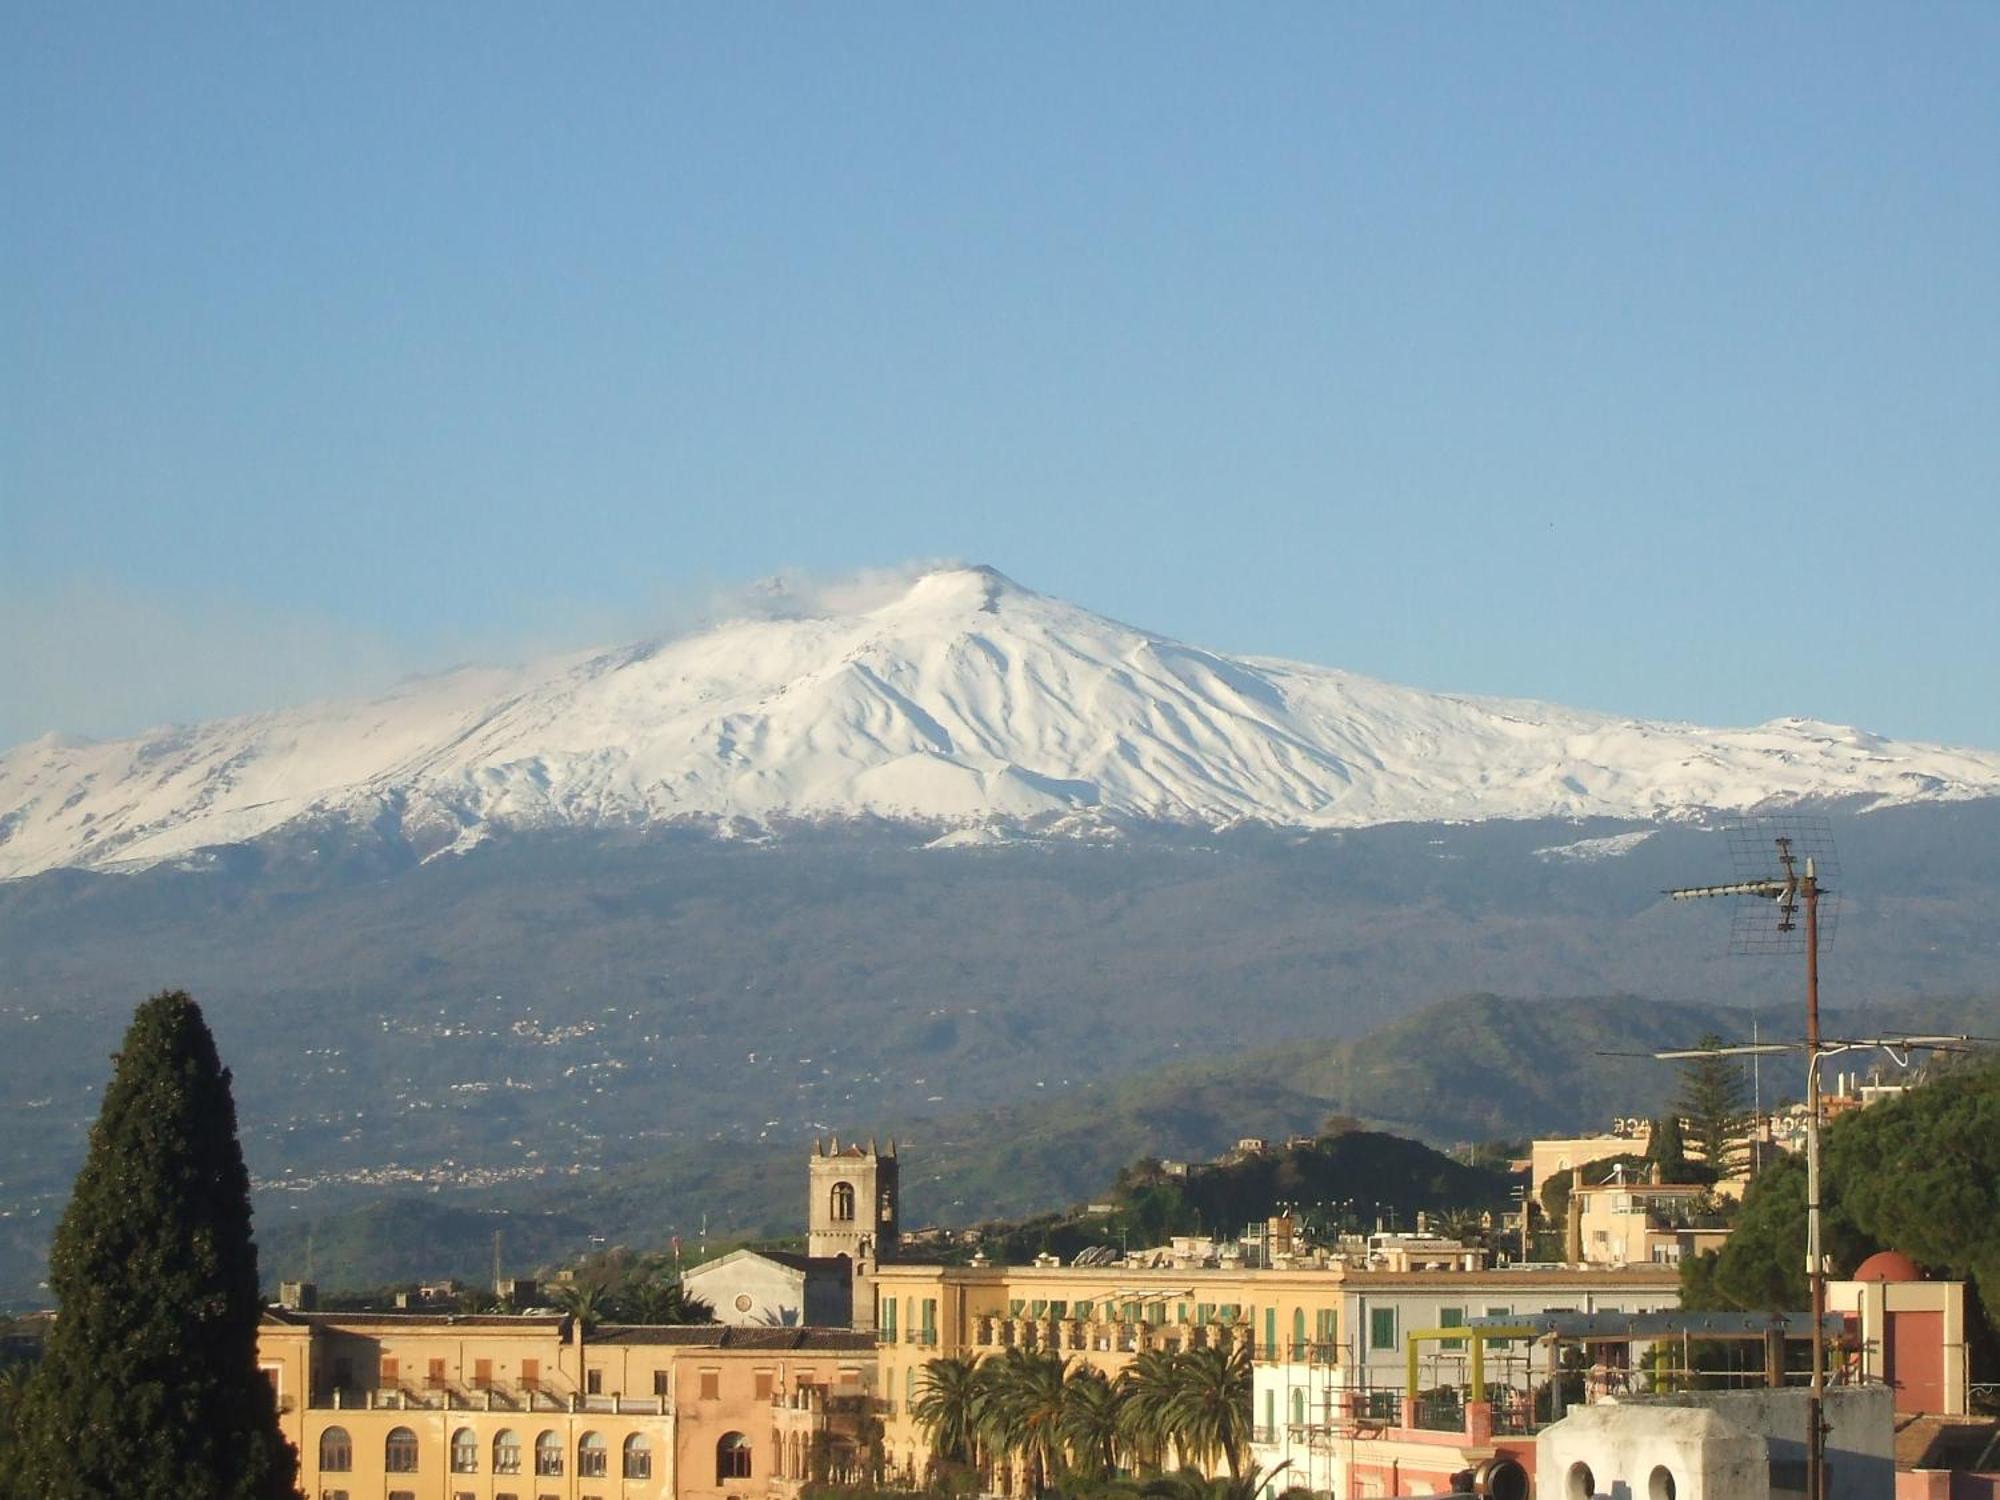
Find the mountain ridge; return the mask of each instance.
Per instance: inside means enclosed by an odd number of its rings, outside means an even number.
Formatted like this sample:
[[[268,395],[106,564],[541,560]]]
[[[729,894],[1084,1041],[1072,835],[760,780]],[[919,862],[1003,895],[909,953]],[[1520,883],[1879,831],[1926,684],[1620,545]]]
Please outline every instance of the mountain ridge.
[[[1332,668],[1193,647],[1024,588],[988,567],[944,567],[917,575],[900,594],[836,609],[733,618],[679,637],[548,658],[519,668],[464,668],[365,700],[332,700],[89,745],[47,736],[0,756],[0,879],[60,868],[137,869],[319,823],[375,827],[422,858],[467,850],[500,830],[685,825],[722,837],[762,836],[790,824],[875,818],[933,829],[1099,836],[1136,823],[1219,829],[1247,822],[1310,830],[1500,818],[1609,817],[1655,822],[1818,800],[1867,807],[2000,794],[2000,754],[1890,739],[1801,717],[1732,731],[1642,720],[1522,700],[1424,692]]]

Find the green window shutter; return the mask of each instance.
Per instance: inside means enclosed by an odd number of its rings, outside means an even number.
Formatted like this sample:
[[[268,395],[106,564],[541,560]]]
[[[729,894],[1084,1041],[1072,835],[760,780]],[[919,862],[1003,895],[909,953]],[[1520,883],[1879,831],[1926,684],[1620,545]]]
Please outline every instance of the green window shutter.
[[[1511,1317],[1511,1307],[1492,1307],[1485,1307],[1485,1317]],[[1510,1348],[1512,1343],[1511,1339],[1493,1339],[1488,1341],[1488,1348],[1499,1350]]]
[[[1020,1317],[1026,1305],[1025,1299],[1014,1298],[1009,1301],[1009,1316],[1015,1318]]]
[[[1030,1316],[1036,1319],[1042,1319],[1048,1312],[1049,1304],[1046,1299],[1036,1299],[1031,1303]]]
[[[1323,1309],[1317,1311],[1316,1318],[1315,1341],[1325,1344],[1337,1343],[1337,1309]]]
[[[897,1330],[897,1300],[893,1297],[883,1299],[881,1307],[880,1332],[892,1342]]]
[[[1392,1350],[1397,1347],[1396,1328],[1396,1313],[1394,1308],[1376,1308],[1370,1310],[1370,1347],[1375,1350]]]
[[[1306,1420],[1306,1394],[1303,1389],[1295,1387],[1291,1393],[1291,1424],[1302,1426]]]
[[[1264,1427],[1267,1433],[1271,1432],[1275,1427],[1275,1392],[1268,1389],[1264,1393]]]
[[[1075,1303],[1075,1318],[1080,1321],[1089,1321],[1093,1315],[1094,1305],[1092,1301],[1082,1300]]]
[[[1441,1308],[1439,1326],[1445,1328],[1456,1328],[1463,1327],[1465,1323],[1465,1311],[1463,1307]],[[1467,1342],[1462,1338],[1440,1340],[1440,1348],[1447,1350],[1463,1350]]]
[[[1303,1345],[1306,1341],[1305,1309],[1296,1307],[1293,1312],[1292,1323],[1292,1340],[1294,1344]]]
[[[1277,1340],[1276,1329],[1276,1309],[1268,1306],[1265,1310],[1264,1325],[1264,1341],[1267,1357],[1275,1357]]]

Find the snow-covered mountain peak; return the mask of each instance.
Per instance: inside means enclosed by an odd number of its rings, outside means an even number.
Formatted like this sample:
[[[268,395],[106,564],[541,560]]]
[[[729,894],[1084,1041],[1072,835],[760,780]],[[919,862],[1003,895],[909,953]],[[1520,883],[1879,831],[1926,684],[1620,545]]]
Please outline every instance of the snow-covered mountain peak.
[[[376,699],[310,705],[93,745],[47,736],[0,757],[0,879],[60,866],[133,868],[305,822],[362,823],[397,834],[425,853],[470,847],[492,830],[891,818],[941,831],[1026,827],[1079,834],[1146,820],[1215,828],[1250,821],[1309,828],[1488,817],[1603,816],[1650,820],[1825,797],[1879,803],[2000,795],[2000,755],[1899,742],[1843,726],[1790,718],[1735,732],[1638,721],[1526,702],[1432,694],[1295,662],[1221,655],[1114,622],[977,565],[953,565],[796,599],[779,582],[753,611],[683,636],[501,669],[473,668],[403,684]]]

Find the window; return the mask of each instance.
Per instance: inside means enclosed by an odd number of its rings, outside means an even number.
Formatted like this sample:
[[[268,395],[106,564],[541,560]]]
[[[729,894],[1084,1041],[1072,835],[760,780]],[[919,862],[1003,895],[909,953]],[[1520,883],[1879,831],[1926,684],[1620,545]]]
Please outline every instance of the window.
[[[1034,1299],[1030,1306],[1030,1317],[1037,1320],[1044,1318],[1047,1314],[1049,1307],[1048,1299]]]
[[[494,1437],[492,1469],[495,1474],[511,1475],[521,1473],[521,1449],[519,1437],[511,1430],[503,1429]]]
[[[586,1371],[586,1394],[602,1394],[602,1369],[593,1368]]]
[[[444,1388],[447,1384],[446,1369],[446,1360],[442,1358],[430,1358],[428,1362],[426,1382],[427,1388],[435,1390]]]
[[[452,1435],[450,1447],[450,1467],[452,1472],[464,1474],[476,1473],[478,1469],[478,1436],[469,1428],[458,1428]]]
[[[379,1372],[378,1385],[385,1389],[397,1387],[400,1377],[398,1358],[393,1357],[382,1357],[379,1362]]]
[[[1440,1309],[1439,1326],[1443,1328],[1462,1328],[1465,1323],[1465,1309],[1461,1307],[1448,1307]],[[1440,1348],[1446,1350],[1464,1350],[1466,1343],[1464,1338],[1450,1338],[1440,1340]]]
[[[1499,1307],[1489,1306],[1485,1308],[1485,1316],[1492,1318],[1496,1317],[1503,1318],[1511,1317],[1511,1308],[1503,1306]],[[1489,1349],[1504,1350],[1512,1347],[1512,1339],[1489,1339],[1488,1344]]]
[[[416,1500],[414,1492],[405,1490],[392,1490],[388,1492],[387,1500]]]
[[[773,1372],[769,1369],[758,1369],[753,1372],[753,1398],[759,1401],[771,1400],[774,1384]]]
[[[882,1298],[880,1306],[879,1329],[881,1339],[886,1342],[894,1342],[897,1334],[898,1321],[897,1316],[898,1306],[897,1299],[893,1297]]]
[[[1275,1354],[1277,1340],[1276,1307],[1266,1307],[1264,1315],[1264,1327],[1263,1340],[1267,1354]]]
[[[1338,1313],[1336,1309],[1323,1309],[1316,1311],[1315,1330],[1315,1341],[1322,1344],[1331,1345],[1337,1342]]]
[[[709,1368],[699,1371],[698,1400],[713,1401],[719,1399],[719,1388],[720,1370]]]
[[[1275,1441],[1275,1392],[1267,1388],[1263,1393],[1263,1436],[1265,1441]]]
[[[1295,1347],[1306,1344],[1306,1317],[1304,1308],[1295,1308],[1293,1312],[1291,1337],[1295,1348],[1295,1354],[1303,1352]]]
[[[535,1443],[535,1472],[538,1477],[560,1477],[564,1471],[564,1446],[561,1438],[554,1431],[544,1431],[537,1436]]]
[[[1291,1423],[1295,1426],[1303,1426],[1306,1421],[1306,1394],[1304,1389],[1295,1387],[1291,1392]]]
[[[851,1183],[839,1182],[832,1187],[830,1198],[830,1217],[835,1222],[851,1222],[855,1216],[855,1192]]]
[[[725,1434],[717,1443],[716,1477],[718,1482],[752,1478],[751,1448],[749,1440],[739,1431]]]
[[[651,1448],[648,1438],[642,1434],[635,1433],[627,1437],[623,1445],[623,1477],[627,1479],[648,1479],[652,1478]]]
[[[1398,1346],[1396,1332],[1396,1312],[1394,1308],[1378,1308],[1370,1309],[1370,1347],[1374,1350],[1395,1350]]]
[[[583,1478],[606,1477],[608,1473],[608,1446],[602,1435],[594,1432],[584,1433],[578,1443],[577,1473]]]
[[[670,1394],[669,1383],[669,1372],[665,1370],[655,1370],[652,1377],[653,1393],[656,1397],[665,1397]]]
[[[474,1369],[473,1386],[478,1389],[489,1389],[492,1384],[492,1360],[484,1358],[475,1360]]]
[[[418,1471],[419,1452],[416,1434],[406,1427],[398,1427],[391,1430],[385,1441],[385,1470],[390,1473],[414,1473]]]
[[[325,1429],[320,1436],[319,1466],[322,1471],[344,1473],[352,1470],[352,1446],[350,1436],[345,1429],[337,1426]]]
[[[922,1342],[928,1345],[936,1343],[936,1324],[938,1304],[936,1298],[925,1298],[922,1303]]]
[[[520,1376],[520,1384],[523,1390],[536,1390],[539,1386],[539,1361],[535,1359],[523,1359],[521,1363]]]
[[[1093,1312],[1093,1303],[1088,1300],[1082,1300],[1074,1303],[1074,1317],[1079,1321],[1087,1322],[1091,1320]]]

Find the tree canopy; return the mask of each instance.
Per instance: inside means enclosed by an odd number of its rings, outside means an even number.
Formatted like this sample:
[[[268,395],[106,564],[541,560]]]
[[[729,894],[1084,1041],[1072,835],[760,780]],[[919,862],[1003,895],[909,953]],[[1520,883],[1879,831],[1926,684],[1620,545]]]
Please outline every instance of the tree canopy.
[[[2000,1061],[1950,1070],[1902,1096],[1841,1117],[1830,1124],[1824,1136],[1823,1242],[1837,1274],[1850,1274],[1865,1256],[1885,1247],[1899,1249],[1930,1271],[1971,1282],[1976,1301],[1989,1311],[1974,1352],[1983,1365],[1992,1361],[1992,1310],[2000,1309]],[[1787,1155],[1761,1174],[1746,1196],[1741,1217],[1722,1250],[1683,1264],[1683,1300],[1688,1306],[1794,1311],[1807,1305],[1805,1163]]]
[[[144,1495],[151,1500],[264,1500],[295,1496],[295,1455],[278,1430],[274,1389],[256,1365],[256,1335],[261,1313],[247,1174],[238,1142],[230,1079],[195,1001],[175,991],[141,1004],[124,1039],[72,1196],[54,1239],[49,1280],[59,1311],[20,1410],[19,1490],[40,1500]]]
[[[1722,1038],[1710,1033],[1696,1043],[1709,1053],[1684,1062],[1681,1088],[1673,1106],[1673,1113],[1685,1122],[1685,1139],[1697,1149],[1706,1165],[1719,1174],[1726,1174],[1740,1148],[1735,1144],[1743,1133],[1746,1122],[1747,1091],[1741,1067],[1734,1058],[1721,1054]]]

